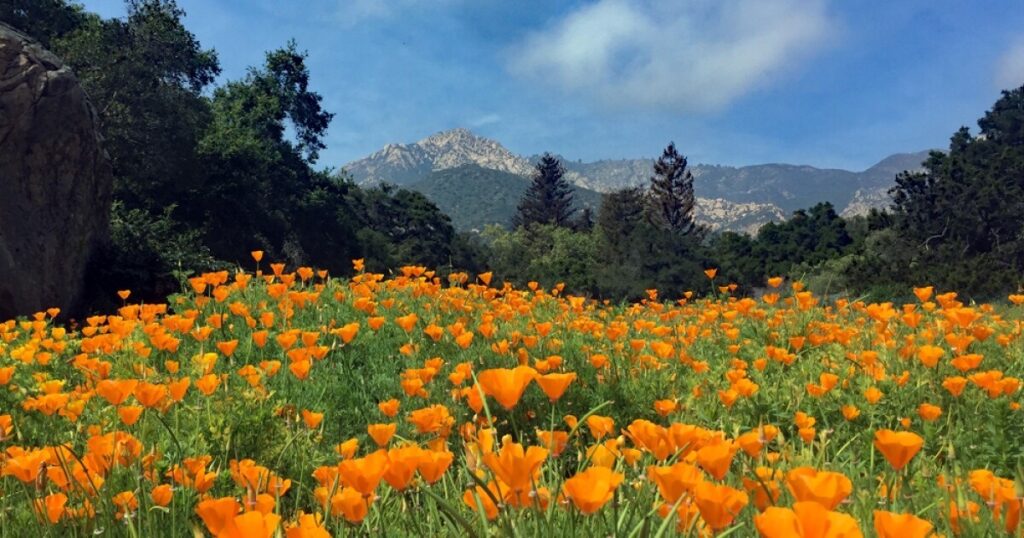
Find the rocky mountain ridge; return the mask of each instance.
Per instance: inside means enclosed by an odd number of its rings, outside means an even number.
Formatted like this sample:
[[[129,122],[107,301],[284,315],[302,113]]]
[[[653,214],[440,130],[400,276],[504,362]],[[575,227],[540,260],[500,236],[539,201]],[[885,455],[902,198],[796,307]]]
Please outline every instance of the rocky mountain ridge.
[[[887,191],[899,171],[918,168],[928,152],[891,155],[869,169],[858,172],[836,169],[823,169],[805,165],[769,164],[737,167],[719,165],[691,164],[698,204],[697,219],[714,229],[753,232],[764,223],[782,220],[794,210],[807,207],[821,201],[829,201],[844,215],[862,214],[875,207],[885,207],[889,202]],[[528,178],[539,155],[526,157],[514,154],[496,141],[479,136],[463,127],[437,133],[410,144],[389,144],[375,153],[346,165],[343,170],[358,183],[368,185],[385,182],[414,189],[432,173],[472,165]],[[647,183],[654,159],[625,159],[584,162],[561,158],[566,170],[566,179],[580,188],[600,193]],[[450,174],[445,177],[445,196],[452,196],[453,179]],[[472,188],[482,188],[477,176]]]

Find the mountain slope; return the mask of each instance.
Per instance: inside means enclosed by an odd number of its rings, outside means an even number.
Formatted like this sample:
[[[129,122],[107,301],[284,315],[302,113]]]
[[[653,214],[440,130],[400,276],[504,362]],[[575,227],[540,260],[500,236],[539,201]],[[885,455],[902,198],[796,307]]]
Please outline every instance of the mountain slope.
[[[466,164],[457,167],[433,172],[420,181],[404,187],[421,192],[451,218],[456,229],[466,231],[481,230],[488,224],[508,225],[516,211],[519,202],[529,185],[529,181],[518,175],[486,168],[473,164]],[[714,230],[724,229],[754,233],[763,223],[781,221],[786,216],[776,207],[768,204],[746,203],[736,203],[721,199],[698,199],[694,219]],[[577,208],[589,207],[596,213],[599,209],[603,194],[578,186],[574,186],[574,198]]]
[[[894,179],[896,175],[904,171],[919,171],[923,169],[922,164],[928,157],[929,151],[895,154],[884,159],[875,165],[861,173],[861,186],[852,194],[851,199],[841,210],[841,215],[845,217],[867,214],[871,209],[888,207],[892,201],[888,191],[895,184]]]
[[[412,144],[388,144],[382,149],[364,158],[345,165],[345,170],[360,184],[372,184],[386,182],[398,185],[408,185],[424,179],[431,171],[453,168],[465,164],[474,164],[499,171],[528,176],[532,168],[529,162],[513,154],[495,141],[477,136],[462,128],[438,133]]]
[[[420,181],[407,185],[409,189],[421,192],[451,218],[454,227],[459,230],[481,230],[489,224],[509,225],[523,195],[528,189],[530,181],[520,175],[488,168],[475,164],[465,164],[433,172]],[[601,194],[575,185],[573,191],[576,208],[590,207],[596,213],[601,201]]]
[[[904,169],[918,169],[928,152],[890,155],[870,168],[859,172],[837,169],[823,169],[805,165],[767,164],[740,167],[698,164],[691,165],[698,202],[698,217],[715,228],[749,231],[770,220],[778,220],[795,210],[808,207],[822,201],[829,201],[844,215],[862,214],[871,208],[889,205],[887,191],[894,183],[895,175]],[[348,164],[344,170],[359,184],[390,183],[407,186],[418,184],[417,190],[435,192],[440,199],[454,208],[456,200],[470,228],[484,221],[500,222],[507,216],[508,200],[503,199],[517,190],[481,194],[478,189],[493,188],[494,180],[479,182],[485,174],[474,170],[468,185],[458,186],[457,181],[466,171],[426,181],[432,174],[470,164],[483,168],[528,178],[539,156],[524,157],[513,154],[496,141],[478,136],[465,129],[452,129],[410,144],[390,144],[374,154]],[[568,181],[588,191],[607,192],[624,186],[647,185],[654,159],[601,160],[587,163],[562,158]],[[495,213],[467,208],[471,200]],[[498,183],[510,183],[506,178]]]

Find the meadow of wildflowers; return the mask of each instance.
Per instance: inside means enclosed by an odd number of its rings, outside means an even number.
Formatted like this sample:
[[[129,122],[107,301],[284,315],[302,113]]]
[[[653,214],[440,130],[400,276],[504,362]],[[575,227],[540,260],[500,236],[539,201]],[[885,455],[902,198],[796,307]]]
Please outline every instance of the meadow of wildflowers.
[[[895,537],[1021,535],[1024,422],[1021,405],[1023,295],[999,305],[963,304],[954,292],[920,287],[909,305],[818,298],[794,281],[772,278],[761,298],[735,297],[709,268],[707,288],[623,305],[602,303],[531,284],[522,290],[492,282],[490,274],[437,276],[425,267],[407,267],[393,276],[367,273],[356,259],[353,279],[332,279],[323,271],[267,263],[254,251],[255,271],[198,275],[165,304],[140,304],[124,289],[119,311],[61,324],[56,309],[0,325],[0,536],[151,536],[304,537],[380,535]]]

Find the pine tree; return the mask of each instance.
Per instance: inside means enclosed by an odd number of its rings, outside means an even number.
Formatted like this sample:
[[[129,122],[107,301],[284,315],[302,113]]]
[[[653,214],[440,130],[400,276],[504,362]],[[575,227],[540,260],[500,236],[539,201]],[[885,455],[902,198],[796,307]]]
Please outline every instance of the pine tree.
[[[661,229],[685,235],[694,230],[694,220],[693,216],[695,204],[692,174],[687,170],[687,159],[678,153],[674,143],[670,143],[661,156],[654,164],[654,175],[650,177],[650,191],[648,197],[648,217],[651,223]]]
[[[564,178],[564,168],[557,158],[546,152],[536,166],[531,184],[518,206],[518,210],[513,220],[513,227],[527,227],[532,224],[550,224],[562,227],[570,227],[572,223],[571,219],[573,212],[573,195],[570,185]]]
[[[589,232],[593,229],[595,224],[593,211],[589,206],[585,206],[578,217],[573,224],[573,230],[581,232]]]
[[[597,226],[603,237],[607,250],[604,254],[608,259],[618,261],[623,260],[630,244],[634,232],[643,219],[644,209],[644,190],[638,187],[620,189],[603,195],[602,202],[598,215]]]

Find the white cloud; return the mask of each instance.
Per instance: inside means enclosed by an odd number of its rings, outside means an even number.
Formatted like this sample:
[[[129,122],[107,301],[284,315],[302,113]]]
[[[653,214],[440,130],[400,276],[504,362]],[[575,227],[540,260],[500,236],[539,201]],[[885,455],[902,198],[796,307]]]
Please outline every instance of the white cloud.
[[[1009,89],[1016,88],[1024,84],[1024,38],[1021,38],[1006,51],[998,61],[996,75],[996,82],[1000,89]]]
[[[824,0],[692,0],[685,3],[667,0],[600,0],[575,10],[546,29],[529,35],[510,51],[509,68],[513,73],[546,83],[567,92],[581,94],[621,108],[649,108],[667,106],[679,111],[711,111],[720,109],[755,88],[765,84],[822,47],[834,25],[825,8]]]

